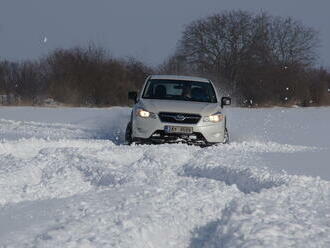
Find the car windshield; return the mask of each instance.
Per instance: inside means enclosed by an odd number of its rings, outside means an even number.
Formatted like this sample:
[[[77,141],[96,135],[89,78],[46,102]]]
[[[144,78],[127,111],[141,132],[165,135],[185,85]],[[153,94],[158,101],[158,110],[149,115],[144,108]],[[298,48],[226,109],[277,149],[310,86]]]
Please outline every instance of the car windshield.
[[[143,98],[150,99],[176,100],[204,102],[217,103],[217,101],[215,92],[213,87],[211,83],[206,82],[190,81],[177,80],[157,79],[152,79],[148,81],[143,94]]]

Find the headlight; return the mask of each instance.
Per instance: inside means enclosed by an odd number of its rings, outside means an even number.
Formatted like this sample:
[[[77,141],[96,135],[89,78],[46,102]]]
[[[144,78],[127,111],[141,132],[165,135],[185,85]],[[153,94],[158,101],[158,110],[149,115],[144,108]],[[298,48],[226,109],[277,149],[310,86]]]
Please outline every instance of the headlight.
[[[215,114],[205,117],[204,117],[203,121],[206,122],[211,122],[215,123],[220,122],[224,120],[224,115],[220,113],[215,113]]]
[[[139,117],[146,118],[154,118],[155,120],[156,116],[154,113],[147,111],[143,109],[138,109],[137,112],[136,112]]]

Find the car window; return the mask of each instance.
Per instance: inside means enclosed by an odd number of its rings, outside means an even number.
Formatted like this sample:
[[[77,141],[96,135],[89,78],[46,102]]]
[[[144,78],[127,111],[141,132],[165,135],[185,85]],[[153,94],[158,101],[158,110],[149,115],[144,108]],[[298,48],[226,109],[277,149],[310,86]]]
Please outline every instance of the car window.
[[[191,101],[204,102],[209,102],[213,103],[217,102],[217,101],[214,89],[211,83],[203,82],[192,81],[174,80],[156,79],[152,79],[148,81],[143,94],[143,98],[152,99],[177,100]]]

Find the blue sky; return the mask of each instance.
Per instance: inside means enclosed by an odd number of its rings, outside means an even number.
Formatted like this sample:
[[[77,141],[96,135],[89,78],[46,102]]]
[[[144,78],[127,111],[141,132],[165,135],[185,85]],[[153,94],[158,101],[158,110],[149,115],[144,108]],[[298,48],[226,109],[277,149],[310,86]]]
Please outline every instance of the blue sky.
[[[311,26],[320,32],[321,46],[319,50],[320,56],[318,64],[330,68],[330,2],[325,0],[279,0],[275,1],[261,0],[157,0],[50,0],[0,0],[0,58],[14,60],[37,58],[56,48],[67,48],[79,45],[85,46],[91,42],[106,48],[115,56],[131,56],[141,60],[151,65],[157,65],[173,52],[185,26],[194,20],[226,10],[239,9],[257,12],[266,11],[273,15],[290,16],[302,21],[306,26]]]

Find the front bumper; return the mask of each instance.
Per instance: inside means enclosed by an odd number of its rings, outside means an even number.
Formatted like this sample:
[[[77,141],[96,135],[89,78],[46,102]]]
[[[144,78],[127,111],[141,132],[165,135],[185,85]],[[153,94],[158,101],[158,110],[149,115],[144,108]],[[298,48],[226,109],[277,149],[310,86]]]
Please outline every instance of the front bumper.
[[[225,119],[217,123],[203,122],[203,118],[196,124],[185,124],[175,123],[161,122],[159,118],[142,118],[134,115],[132,126],[132,133],[133,139],[138,140],[149,140],[161,143],[166,142],[171,142],[184,141],[188,143],[196,143],[200,142],[209,143],[220,143],[224,142],[225,138]],[[193,127],[193,133],[188,135],[189,134],[168,134],[164,132],[164,126],[174,126]]]

